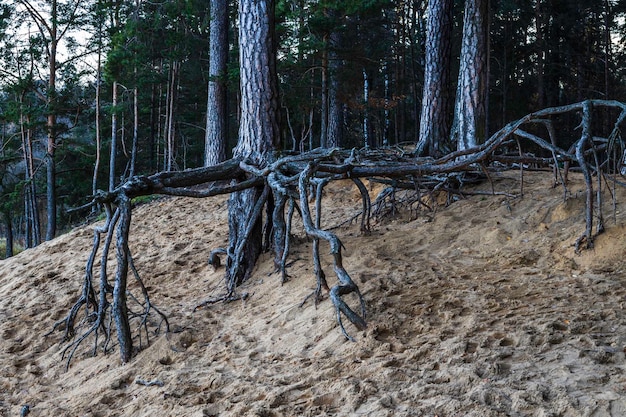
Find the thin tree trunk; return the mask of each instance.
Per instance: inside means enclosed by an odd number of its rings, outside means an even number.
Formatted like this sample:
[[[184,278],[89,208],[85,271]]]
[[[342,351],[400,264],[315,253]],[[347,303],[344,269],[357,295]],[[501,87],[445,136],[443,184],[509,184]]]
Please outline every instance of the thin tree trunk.
[[[324,43],[326,46],[322,53],[321,80],[321,94],[320,137],[320,147],[326,148],[329,146],[328,141],[328,117],[329,113],[328,86],[328,74],[329,70],[328,63],[328,38],[326,35]]]
[[[100,123],[101,105],[100,101],[101,85],[101,55],[102,53],[101,48],[99,45],[97,55],[96,89],[95,94],[95,128],[96,150],[95,148],[96,156],[94,167],[92,181],[92,194],[95,195],[97,190],[97,180],[101,157],[101,134]],[[95,211],[96,207],[94,204],[93,210]]]
[[[14,252],[13,243],[14,238],[13,237],[13,228],[12,221],[10,213],[7,211],[3,213],[6,232],[6,243],[5,258],[9,258],[13,256]]]
[[[24,174],[26,187],[25,188],[24,198],[26,222],[26,230],[25,232],[26,238],[25,247],[30,248],[39,245],[41,238],[41,232],[39,215],[39,211],[36,198],[37,194],[34,178],[35,173],[32,143],[32,132],[30,128],[30,118],[21,113],[20,118],[20,130],[22,142],[24,160],[26,168]],[[23,104],[23,96],[20,96],[20,103]]]
[[[175,163],[174,159],[175,151],[175,125],[174,121],[175,117],[176,92],[177,86],[179,65],[178,61],[173,61],[170,66],[170,80],[168,86],[168,97],[166,109],[167,114],[166,121],[167,119],[165,132],[167,140],[166,163],[165,171],[173,171]]]
[[[55,237],[56,231],[56,219],[57,215],[56,200],[56,166],[55,162],[56,136],[56,110],[54,110],[54,104],[56,100],[56,75],[57,65],[56,60],[58,42],[57,33],[57,1],[53,0],[51,4],[51,16],[50,35],[49,54],[48,58],[49,62],[48,99],[47,105],[49,106],[46,126],[47,130],[46,181],[47,190],[46,195],[47,223],[46,232],[46,240],[51,240]]]
[[[541,109],[545,107],[546,103],[545,76],[546,57],[547,51],[545,37],[546,23],[545,21],[547,17],[543,5],[543,0],[536,0],[535,7],[536,36],[537,52],[537,107]]]
[[[384,118],[383,133],[382,146],[389,146],[390,113],[389,109],[390,103],[390,79],[389,74],[388,63],[385,61],[382,69],[384,77]]]
[[[118,85],[117,81],[113,81],[112,90],[112,105],[113,109],[111,119],[111,144],[110,148],[109,169],[109,191],[112,191],[115,187],[115,167],[116,163],[117,143],[117,113],[118,91]]]
[[[368,109],[369,95],[369,80],[367,72],[365,68],[362,69],[363,77],[363,103],[364,107],[363,112],[363,126],[364,144],[365,148],[369,148],[373,145],[370,141],[369,128],[369,113]]]
[[[139,105],[138,88],[136,85],[133,90],[133,132],[130,164],[129,173],[129,177],[133,177],[135,174],[137,158],[138,146],[139,124]],[[137,74],[137,70],[135,67],[135,75]]]
[[[153,83],[151,90],[150,111],[150,130],[149,145],[150,149],[149,153],[150,163],[150,171],[158,171],[158,151],[157,147],[158,142],[158,138],[157,134],[158,130],[157,126],[158,124],[158,105],[157,106],[158,101],[156,97],[156,87]]]
[[[226,156],[227,128],[227,83],[228,31],[228,0],[211,0],[210,5],[211,20],[210,29],[210,39],[209,76],[205,143],[205,166],[215,165],[225,160]]]

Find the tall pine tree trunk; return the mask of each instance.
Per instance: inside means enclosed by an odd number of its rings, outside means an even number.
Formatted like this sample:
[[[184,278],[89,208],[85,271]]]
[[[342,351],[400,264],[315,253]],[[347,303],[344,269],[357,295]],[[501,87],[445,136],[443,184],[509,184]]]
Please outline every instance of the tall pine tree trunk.
[[[46,198],[47,219],[46,236],[46,240],[50,240],[54,238],[56,233],[56,219],[57,215],[56,200],[56,167],[55,160],[56,138],[56,111],[55,107],[56,95],[56,75],[57,65],[56,60],[58,42],[57,29],[57,1],[53,0],[51,4],[51,13],[50,40],[48,57],[49,69],[48,90],[47,97],[48,113],[46,125],[47,133],[46,178],[46,185],[47,189]]]
[[[245,158],[255,164],[263,166],[277,145],[279,138],[278,115],[279,104],[278,99],[276,65],[273,33],[275,4],[273,0],[241,0],[239,4],[239,45],[240,49],[241,117],[238,143],[234,151],[234,157]],[[261,252],[263,236],[261,216],[254,216],[256,206],[263,203],[261,198],[268,195],[263,189],[253,188],[244,191],[232,193],[229,202],[229,240],[227,274],[228,287],[231,291],[249,277]]]
[[[24,176],[25,187],[24,190],[24,209],[26,221],[25,229],[25,244],[26,248],[34,247],[40,244],[41,238],[41,228],[39,216],[39,209],[37,203],[37,191],[35,179],[35,163],[33,153],[31,122],[29,116],[20,110],[20,131],[25,169]],[[20,107],[24,106],[24,93],[20,97]]]
[[[449,100],[448,89],[450,74],[450,64],[453,0],[433,0],[428,3],[428,14],[425,60],[425,71],[419,137],[416,153],[421,156],[426,155],[435,156],[443,151],[442,146],[449,138],[450,122],[448,115]]]
[[[118,93],[117,91],[118,85],[117,81],[113,81],[112,90],[112,102],[111,131],[111,145],[110,149],[109,170],[109,191],[112,191],[115,187],[115,168],[116,164],[117,142],[117,111],[116,107],[117,105]]]
[[[451,133],[452,142],[457,144],[457,150],[464,150],[476,146],[479,140],[484,138],[486,134],[486,120],[487,112],[486,105],[488,66],[488,0],[466,0],[462,41],[462,47],[460,57],[460,68],[455,102],[454,117]]]
[[[95,152],[96,156],[94,166],[92,180],[92,194],[95,195],[97,190],[97,180],[101,159],[101,130],[100,125],[101,103],[100,101],[102,70],[101,63],[102,49],[99,43],[97,55],[97,61],[95,93],[95,131],[96,147]],[[96,206],[94,205],[92,210],[96,211]],[[101,41],[101,37],[99,41]]]
[[[328,94],[329,90],[328,85],[328,75],[329,71],[328,60],[328,36],[324,35],[324,43],[326,46],[322,52],[321,75],[321,98],[320,113],[321,111],[320,120],[320,146],[324,148],[329,147],[328,140],[328,125],[329,105]]]
[[[211,0],[210,5],[211,22],[210,29],[209,77],[205,145],[205,166],[215,165],[225,160],[226,156],[227,126],[227,86],[226,82],[228,47],[228,0]]]

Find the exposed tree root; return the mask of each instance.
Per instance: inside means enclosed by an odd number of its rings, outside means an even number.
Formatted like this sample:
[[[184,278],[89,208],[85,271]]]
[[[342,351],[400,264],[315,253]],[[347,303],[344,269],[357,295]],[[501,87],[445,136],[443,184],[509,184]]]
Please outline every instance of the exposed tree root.
[[[222,194],[251,192],[254,198],[231,198],[230,204],[241,206],[251,202],[245,219],[229,219],[231,244],[228,250],[216,249],[210,253],[209,262],[216,269],[223,263],[227,269],[224,295],[199,304],[196,309],[218,302],[245,299],[249,294],[237,294],[237,286],[247,279],[254,265],[240,266],[248,260],[243,246],[274,251],[275,266],[284,284],[288,279],[288,260],[293,214],[299,212],[307,235],[313,239],[312,260],[317,284],[314,293],[316,307],[325,289],[334,307],[340,329],[352,341],[341,319],[346,317],[358,330],[366,329],[365,302],[358,287],[343,265],[341,241],[335,233],[322,227],[322,191],[332,180],[351,179],[362,197],[362,211],[347,221],[354,221],[360,216],[360,231],[369,234],[371,216],[393,214],[401,204],[427,211],[434,211],[436,194],[446,193],[448,201],[479,192],[469,192],[463,188],[478,181],[490,181],[491,190],[481,192],[490,195],[519,196],[497,189],[492,177],[494,172],[519,168],[520,197],[524,191],[524,170],[543,167],[554,176],[554,185],[562,186],[564,198],[568,198],[567,180],[569,169],[582,171],[586,186],[585,229],[574,245],[575,251],[593,247],[593,221],[597,221],[596,235],[604,230],[602,184],[626,185],[619,177],[626,174],[624,145],[620,135],[620,126],[626,118],[626,104],[614,101],[592,100],[570,105],[540,110],[507,125],[478,147],[451,153],[439,159],[413,157],[411,152],[398,148],[352,150],[318,149],[296,155],[268,156],[262,166],[236,158],[211,167],[134,177],[112,192],[99,192],[92,201],[105,207],[107,219],[104,225],[95,228],[92,251],[88,259],[85,276],[78,299],[64,319],[55,324],[54,330],[64,325],[63,342],[69,342],[63,352],[69,363],[80,344],[91,335],[95,335],[94,354],[99,333],[105,335],[104,350],[115,327],[122,362],[128,361],[133,353],[133,335],[138,333],[140,347],[143,331],[147,339],[153,311],[167,327],[167,317],[152,305],[128,250],[128,237],[131,220],[131,198],[142,195],[161,194],[202,198]],[[574,114],[581,117],[581,138],[560,146],[553,119]],[[592,133],[594,109],[620,112],[612,128],[605,138]],[[328,241],[337,283],[329,288],[320,257],[320,241]],[[114,234],[117,267],[114,284],[108,283],[107,262]],[[389,186],[372,202],[362,178],[384,183]],[[94,261],[100,248],[102,234],[106,235],[101,252],[100,283],[94,287],[93,278]],[[126,285],[129,270],[134,274],[141,293],[141,300],[131,295]],[[77,316],[84,307],[85,317],[80,324],[89,326],[74,340]],[[354,293],[359,301],[359,313],[355,312],[342,297]],[[259,227],[265,227],[260,240],[251,241]],[[138,304],[138,312],[127,308],[128,299]],[[412,200],[406,191],[401,199],[396,190],[409,190]],[[542,128],[547,132],[547,140],[538,133]],[[315,219],[309,206],[314,201]],[[220,261],[219,255],[226,255],[225,262]],[[616,192],[612,192],[614,209]]]
[[[334,269],[340,284],[333,286],[330,290],[330,297],[336,309],[337,319],[343,333],[349,340],[354,340],[346,331],[342,323],[341,312],[356,326],[361,330],[366,329],[365,314],[365,303],[357,285],[353,281],[343,266],[341,250],[343,246],[338,237],[334,234],[328,231],[323,230],[315,226],[312,220],[309,207],[307,190],[310,179],[319,165],[317,162],[310,162],[302,172],[299,180],[300,202],[303,223],[307,234],[315,238],[326,240],[330,246],[331,253],[334,259]],[[361,316],[357,315],[343,300],[340,296],[349,294],[354,292],[358,295],[361,307]],[[321,192],[318,196],[318,201],[321,200]],[[317,218],[319,220],[319,212]]]
[[[105,335],[102,348],[105,353],[108,349],[114,322],[118,335],[117,339],[122,362],[128,362],[133,354],[133,338],[130,326],[131,321],[137,321],[139,348],[143,347],[141,334],[143,330],[148,345],[149,338],[148,320],[152,312],[156,313],[166,325],[166,331],[169,331],[169,324],[165,315],[151,303],[148,292],[137,271],[128,247],[128,236],[131,220],[131,207],[130,198],[123,193],[119,193],[117,201],[118,205],[116,211],[111,210],[111,201],[104,201],[107,217],[104,225],[94,229],[94,243],[87,264],[82,293],[77,302],[72,307],[66,318],[56,323],[49,334],[64,323],[65,329],[62,341],[69,342],[62,351],[62,358],[66,358],[66,369],[68,368],[75,353],[84,340],[94,334],[93,355],[97,354],[99,334]],[[101,234],[107,232],[101,255],[99,294],[97,303],[95,298],[96,290],[92,284],[94,263],[100,244]],[[117,265],[114,286],[109,284],[107,270],[109,252],[114,235],[116,235],[116,255]],[[127,289],[127,277],[130,268],[139,286],[144,301],[140,301]],[[79,337],[74,338],[76,332],[75,325],[77,315],[83,306],[85,310],[85,318],[81,324],[92,324]],[[140,311],[133,311],[128,308],[127,296],[140,307]],[[155,331],[160,331],[160,323]]]

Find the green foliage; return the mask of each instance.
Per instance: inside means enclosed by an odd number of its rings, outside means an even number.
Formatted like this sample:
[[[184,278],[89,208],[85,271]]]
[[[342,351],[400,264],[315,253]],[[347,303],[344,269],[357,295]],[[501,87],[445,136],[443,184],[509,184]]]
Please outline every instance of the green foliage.
[[[278,0],[275,5],[283,144],[290,149],[292,131],[296,141],[319,145],[323,105],[323,73],[339,80],[339,100],[342,107],[347,144],[362,145],[364,114],[369,115],[371,132],[379,144],[385,134],[392,144],[416,140],[422,89],[426,1],[357,0]],[[108,166],[107,156],[111,135],[111,114],[117,114],[119,149],[116,177],[127,177],[133,126],[133,93],[138,88],[139,116],[137,173],[151,173],[163,169],[168,92],[173,84],[173,121],[175,165],[177,169],[199,166],[203,160],[210,12],[204,0],[181,0],[156,2],[92,2],[80,26],[88,30],[94,51],[100,46],[105,56],[101,87],[101,129],[103,144],[98,181],[100,186]],[[557,105],[594,97],[626,100],[626,2],[596,0],[558,1],[492,0],[491,5],[490,119],[492,130],[542,105]],[[49,42],[34,29],[29,38],[15,36],[23,19],[6,1],[0,7],[0,129],[13,129],[1,145],[0,174],[2,187],[0,207],[23,217],[23,151],[19,132],[22,128],[31,135],[34,145],[37,190],[43,194],[45,117],[51,110],[59,115],[57,134],[59,206],[66,208],[82,205],[90,194],[95,156],[95,78],[93,68],[76,61],[64,62],[57,73],[60,81],[53,104],[46,103],[45,48]],[[228,69],[229,147],[237,140],[239,72],[237,43],[236,2],[231,2]],[[464,1],[455,0],[453,52],[458,59]],[[111,106],[112,81],[120,83],[118,105]],[[364,70],[369,76],[369,101],[363,101]],[[537,16],[546,16],[541,24],[543,40],[538,41]],[[339,68],[332,74],[328,73],[330,55]],[[70,50],[80,47],[78,39],[67,38]],[[61,213],[61,222],[72,222],[78,219]],[[613,43],[606,45],[606,28]],[[454,95],[455,86],[452,82],[447,89]],[[543,69],[539,67],[540,56],[545,58]]]
[[[161,197],[154,195],[149,195],[147,196],[140,196],[136,197],[131,200],[131,205],[136,206],[146,204],[157,200]]]
[[[5,259],[6,249],[6,239],[0,238],[0,260],[1,260]],[[15,242],[14,241],[13,248],[13,254],[14,256],[18,254],[24,250],[24,248],[20,245]]]

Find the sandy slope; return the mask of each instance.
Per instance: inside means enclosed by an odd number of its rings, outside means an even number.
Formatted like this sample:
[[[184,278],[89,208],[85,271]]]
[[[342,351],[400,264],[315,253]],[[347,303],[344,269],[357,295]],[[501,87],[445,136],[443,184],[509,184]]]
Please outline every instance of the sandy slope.
[[[574,197],[564,202],[561,189],[553,189],[548,175],[526,174],[524,199],[476,196],[408,219],[387,220],[374,226],[371,236],[359,236],[357,225],[337,229],[347,249],[344,263],[367,299],[369,328],[361,333],[348,325],[357,342],[347,342],[337,327],[329,301],[297,307],[315,286],[310,259],[311,244],[296,225],[290,281],[281,287],[268,256],[243,290],[252,295],[244,302],[214,305],[193,313],[194,306],[222,290],[222,271],[214,272],[206,263],[208,251],[227,242],[225,199],[196,200],[168,198],[135,209],[131,248],[154,303],[168,313],[174,332],[156,337],[128,365],[120,366],[117,353],[92,357],[93,338],[84,343],[67,373],[60,358],[60,332],[44,338],[54,322],[65,315],[78,294],[93,234],[87,226],[0,263],[0,416],[18,416],[24,403],[30,405],[31,416],[312,416],[626,416],[626,381],[625,370],[626,324],[623,299],[626,292],[626,215],[620,203],[615,216],[607,211],[608,231],[597,239],[596,249],[575,256],[572,245],[583,229],[583,189],[578,179],[569,187]],[[350,183],[334,184],[327,194],[326,227],[339,223],[358,210],[360,202]],[[515,172],[497,179],[499,190],[520,191]],[[325,259],[327,276],[334,282],[329,259]],[[160,381],[163,385],[142,385],[136,382]],[[621,202],[626,201],[626,194],[619,189]]]

